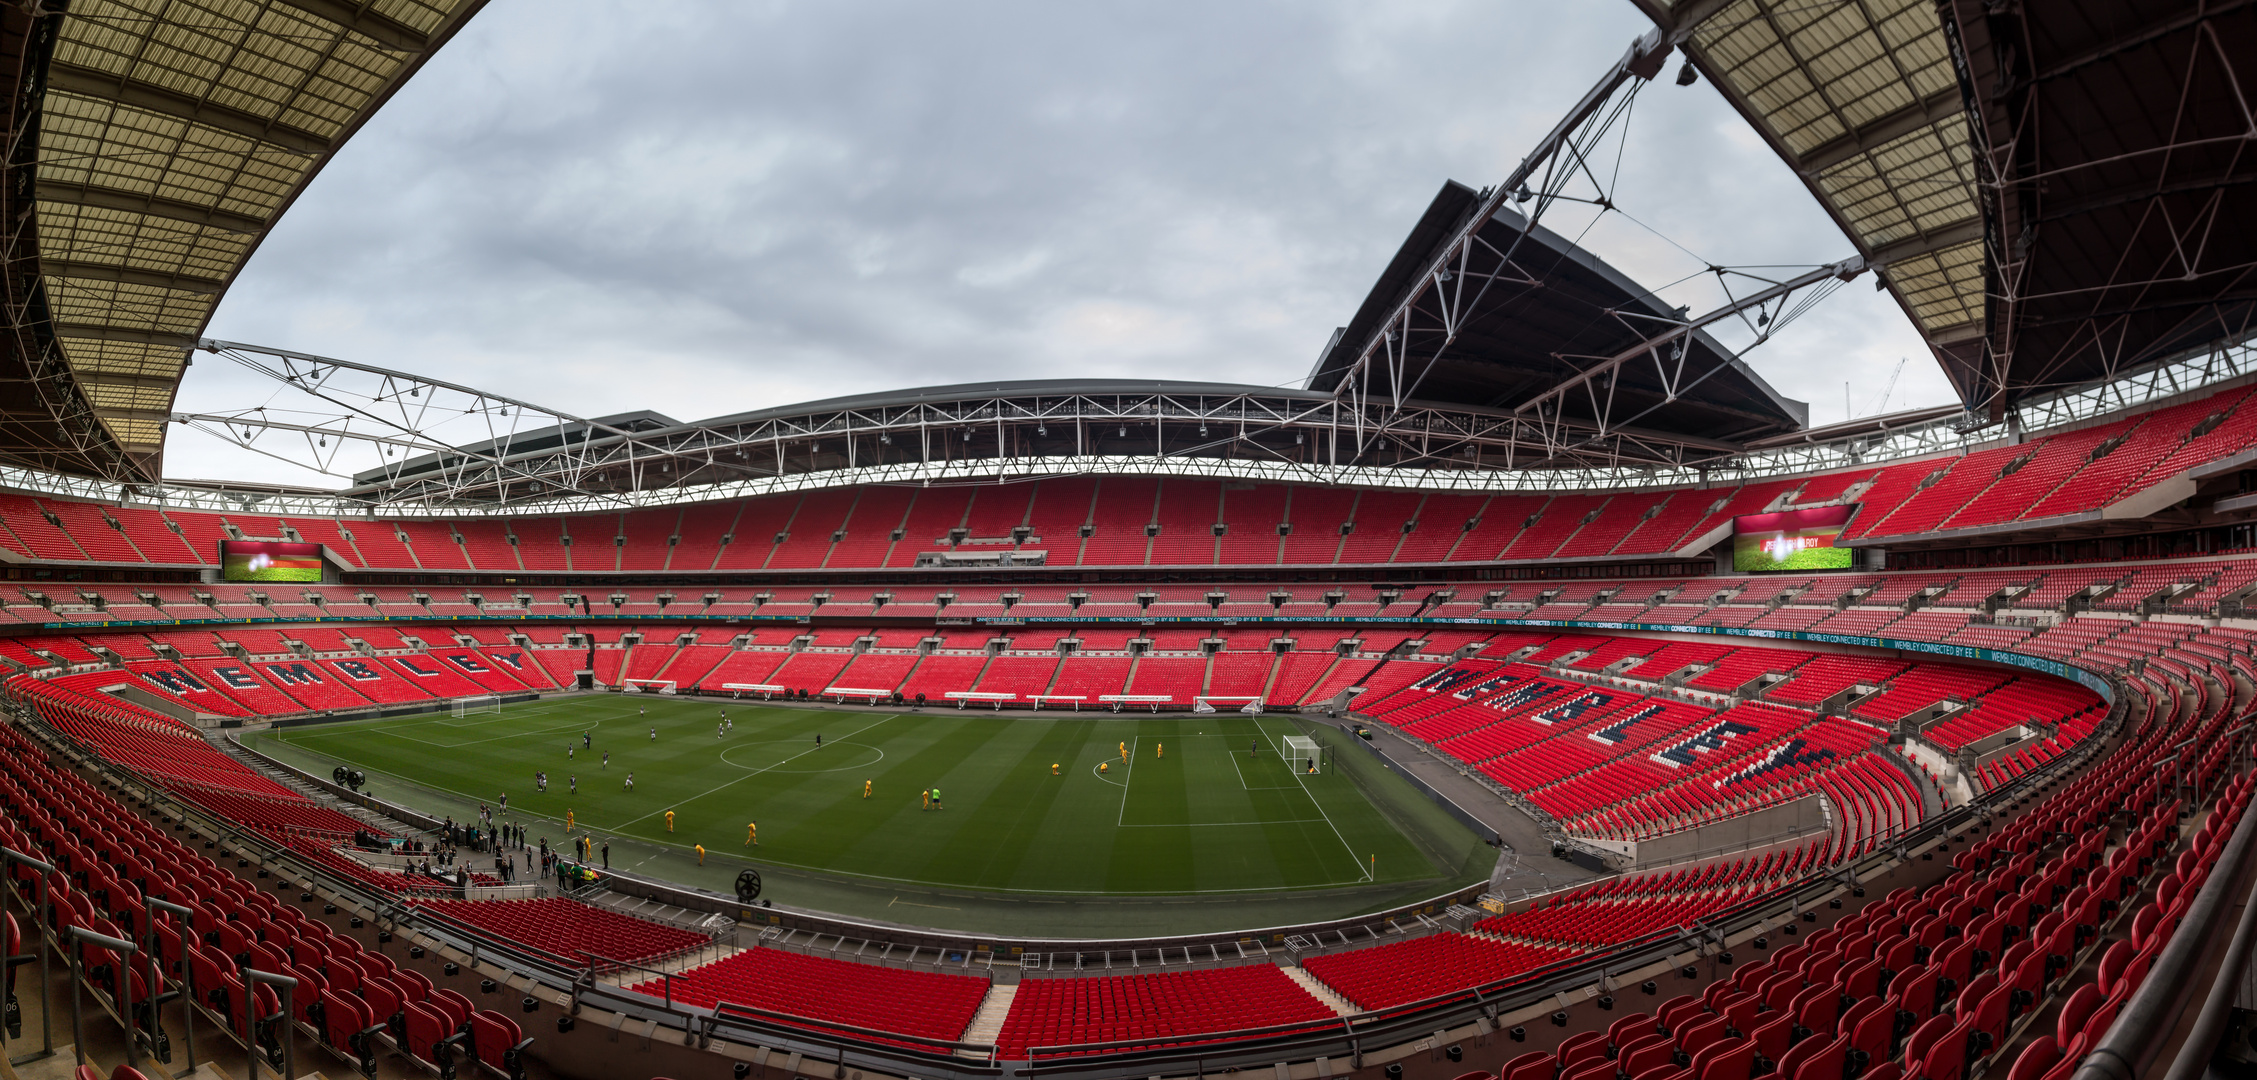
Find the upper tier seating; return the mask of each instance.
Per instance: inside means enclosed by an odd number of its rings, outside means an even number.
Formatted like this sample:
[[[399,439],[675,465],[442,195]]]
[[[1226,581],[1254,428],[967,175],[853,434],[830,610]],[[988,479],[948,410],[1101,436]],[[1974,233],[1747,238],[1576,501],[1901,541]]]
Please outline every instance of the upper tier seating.
[[[1041,550],[1051,566],[1260,566],[1424,564],[1668,555],[1721,534],[1732,517],[1784,505],[1827,504],[1862,486],[1850,536],[1889,536],[2057,519],[2118,504],[2176,475],[2245,450],[2257,436],[2257,403],[2246,388],[2233,388],[2072,431],[2035,434],[2028,442],[1841,472],[1708,489],[1484,496],[1265,484],[1234,491],[1211,479],[1141,477],[1053,478],[974,493],[877,485],[616,513],[478,521],[291,518],[108,506],[53,498],[0,496],[0,545],[39,561],[213,566],[230,524],[248,536],[281,537],[286,528],[368,571],[639,573],[906,567],[923,555],[998,546]]]

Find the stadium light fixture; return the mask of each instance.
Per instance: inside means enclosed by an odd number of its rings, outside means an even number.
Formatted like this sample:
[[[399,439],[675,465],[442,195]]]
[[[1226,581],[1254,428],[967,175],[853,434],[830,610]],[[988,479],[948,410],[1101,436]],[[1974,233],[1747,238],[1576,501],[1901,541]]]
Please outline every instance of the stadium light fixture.
[[[1688,59],[1682,63],[1680,69],[1675,78],[1675,84],[1681,87],[1693,85],[1698,79],[1698,71]]]

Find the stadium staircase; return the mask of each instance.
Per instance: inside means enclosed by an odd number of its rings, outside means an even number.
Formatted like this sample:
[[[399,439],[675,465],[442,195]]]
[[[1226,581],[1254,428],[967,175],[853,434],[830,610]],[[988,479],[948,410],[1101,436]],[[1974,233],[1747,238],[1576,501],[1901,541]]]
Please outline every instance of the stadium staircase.
[[[1286,975],[1310,994],[1339,1016],[1350,1016],[1358,1013],[1356,1006],[1324,984],[1298,965],[1283,968]]]
[[[964,1033],[962,1041],[993,1045],[1000,1034],[1018,990],[1018,985],[998,982],[990,986],[971,1022]],[[964,1051],[968,1055],[976,1055],[976,1051]]]
[[[291,771],[275,767],[262,759],[243,750],[231,740],[208,730],[204,738],[218,751],[238,761],[256,773],[296,793],[315,805],[339,812],[368,826],[374,833],[387,834],[399,829],[399,822],[367,809],[356,803],[340,798],[313,784],[308,783]]]

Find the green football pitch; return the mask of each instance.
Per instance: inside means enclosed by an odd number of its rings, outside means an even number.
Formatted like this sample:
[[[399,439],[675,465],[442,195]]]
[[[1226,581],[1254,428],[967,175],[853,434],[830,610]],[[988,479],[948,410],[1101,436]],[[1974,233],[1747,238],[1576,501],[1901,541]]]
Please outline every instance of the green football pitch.
[[[1478,839],[1453,823],[1437,829],[1432,808],[1399,805],[1423,797],[1368,761],[1329,759],[1314,776],[1290,769],[1280,753],[1284,737],[1305,730],[1293,718],[1228,715],[1144,719],[1107,713],[985,713],[974,710],[832,711],[658,696],[604,694],[553,698],[458,718],[446,714],[284,728],[262,735],[313,755],[470,800],[494,803],[506,791],[510,814],[559,844],[567,811],[581,834],[708,848],[716,855],[846,877],[984,892],[1082,896],[1233,894],[1458,880]],[[938,787],[943,809],[926,809],[921,793]],[[758,847],[745,846],[747,823],[758,824]],[[534,772],[549,774],[548,791],[535,790]],[[724,706],[733,728],[716,733]]]

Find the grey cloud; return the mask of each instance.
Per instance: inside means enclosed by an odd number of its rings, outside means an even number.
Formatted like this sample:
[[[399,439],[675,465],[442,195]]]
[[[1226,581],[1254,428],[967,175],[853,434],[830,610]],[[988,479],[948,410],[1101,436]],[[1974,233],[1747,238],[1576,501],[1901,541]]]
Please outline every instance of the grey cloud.
[[[1494,183],[1646,24],[1628,3],[921,3],[897,2],[645,4],[496,0],[358,135],[278,227],[222,306],[213,334],[438,374],[584,414],[644,406],[689,419],[870,389],[995,378],[1137,374],[1278,384],[1300,379],[1444,179]],[[1660,79],[1644,91],[1625,164],[1624,207],[1697,253],[1689,257],[1618,221],[1592,231],[1595,249],[1644,281],[1669,280],[1701,262],[1822,263],[1850,250],[1799,184],[1706,85],[1681,90]],[[1895,305],[1861,281],[1750,360],[1822,421],[1837,416],[1844,368],[1874,391],[1898,354],[1914,357],[1897,407],[1949,396]],[[190,373],[184,405],[234,405],[266,390],[208,360]],[[174,475],[269,475],[270,470],[183,438],[174,443]]]

